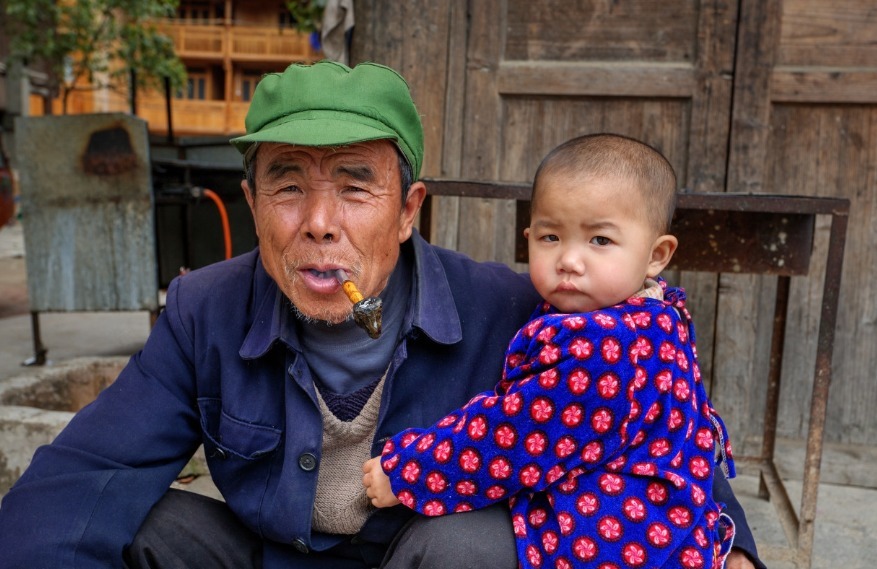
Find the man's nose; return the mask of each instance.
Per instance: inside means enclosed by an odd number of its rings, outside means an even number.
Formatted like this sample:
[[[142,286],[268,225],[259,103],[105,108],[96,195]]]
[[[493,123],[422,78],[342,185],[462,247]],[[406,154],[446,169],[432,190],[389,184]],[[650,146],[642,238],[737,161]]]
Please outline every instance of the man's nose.
[[[331,197],[322,194],[310,195],[306,201],[306,208],[302,230],[303,235],[309,240],[317,242],[331,242],[338,239],[339,233],[338,217],[340,213],[339,207]]]

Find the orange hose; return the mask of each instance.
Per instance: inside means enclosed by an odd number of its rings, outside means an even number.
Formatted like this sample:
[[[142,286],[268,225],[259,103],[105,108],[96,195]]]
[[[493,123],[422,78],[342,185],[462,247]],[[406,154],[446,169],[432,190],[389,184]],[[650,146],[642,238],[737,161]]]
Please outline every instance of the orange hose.
[[[232,256],[232,246],[230,228],[227,212],[223,202],[219,195],[214,191],[205,188],[203,191],[204,195],[210,198],[216,205],[220,215],[222,224],[225,248],[225,259],[230,259]]]

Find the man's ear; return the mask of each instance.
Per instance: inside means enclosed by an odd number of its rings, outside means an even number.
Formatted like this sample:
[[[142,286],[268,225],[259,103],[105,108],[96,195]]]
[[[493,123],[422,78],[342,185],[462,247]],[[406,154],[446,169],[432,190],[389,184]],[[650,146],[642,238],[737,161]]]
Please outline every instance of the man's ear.
[[[246,179],[241,181],[241,187],[245,196],[247,202],[252,212],[254,203],[253,200],[253,195],[248,183]]]
[[[653,278],[661,273],[669,263],[678,246],[678,241],[675,236],[667,234],[659,236],[653,244],[650,260],[648,265],[647,276]]]
[[[257,240],[259,237],[259,225],[256,220],[255,201],[255,196],[246,179],[241,181],[241,186],[247,202],[250,209],[254,224]]]
[[[401,243],[407,240],[411,235],[414,222],[425,198],[427,190],[425,184],[421,181],[416,181],[409,188],[401,213],[399,237],[399,242]]]

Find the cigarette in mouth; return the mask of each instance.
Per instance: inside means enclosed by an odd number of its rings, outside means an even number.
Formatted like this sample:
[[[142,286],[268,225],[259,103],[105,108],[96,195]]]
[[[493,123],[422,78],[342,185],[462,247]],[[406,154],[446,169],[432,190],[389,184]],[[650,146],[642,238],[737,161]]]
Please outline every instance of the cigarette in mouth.
[[[353,304],[360,302],[364,297],[353,282],[349,278],[345,271],[342,268],[335,271],[336,277],[346,295]]]

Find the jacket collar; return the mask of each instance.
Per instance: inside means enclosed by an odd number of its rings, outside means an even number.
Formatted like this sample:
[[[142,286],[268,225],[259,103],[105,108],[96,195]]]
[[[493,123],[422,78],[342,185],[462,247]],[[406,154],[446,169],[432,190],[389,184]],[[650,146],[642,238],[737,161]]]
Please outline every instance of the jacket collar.
[[[402,244],[401,255],[413,258],[414,275],[412,289],[413,300],[405,318],[404,335],[410,335],[415,327],[436,343],[451,344],[458,342],[462,339],[461,325],[445,270],[433,246],[429,245],[415,230],[409,240]],[[244,359],[255,359],[265,355],[279,339],[292,349],[301,352],[300,344],[289,300],[281,292],[276,283],[266,272],[259,256],[254,275],[253,310],[253,321],[238,354]]]

